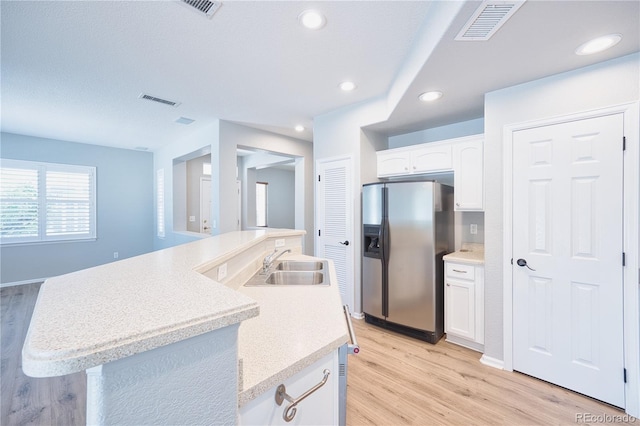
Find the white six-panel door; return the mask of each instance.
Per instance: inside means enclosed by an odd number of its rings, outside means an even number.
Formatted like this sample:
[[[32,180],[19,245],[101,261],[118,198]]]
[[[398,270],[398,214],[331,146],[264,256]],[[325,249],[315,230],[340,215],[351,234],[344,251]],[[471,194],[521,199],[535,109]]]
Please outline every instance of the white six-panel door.
[[[618,114],[518,131],[513,135],[513,369],[517,370],[620,407],[624,407],[623,274],[622,258],[623,244],[623,115]]]

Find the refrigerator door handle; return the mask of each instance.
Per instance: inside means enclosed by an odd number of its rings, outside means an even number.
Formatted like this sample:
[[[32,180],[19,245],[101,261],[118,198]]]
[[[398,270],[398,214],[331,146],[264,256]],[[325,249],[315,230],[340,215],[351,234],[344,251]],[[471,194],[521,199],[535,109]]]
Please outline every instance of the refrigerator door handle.
[[[382,212],[382,221],[380,231],[381,236],[380,239],[382,270],[382,288],[383,292],[382,299],[382,315],[386,318],[388,315],[388,284],[389,286],[388,279],[389,248],[388,239],[389,234],[388,207],[388,189],[385,185],[382,189],[382,203],[383,207]]]

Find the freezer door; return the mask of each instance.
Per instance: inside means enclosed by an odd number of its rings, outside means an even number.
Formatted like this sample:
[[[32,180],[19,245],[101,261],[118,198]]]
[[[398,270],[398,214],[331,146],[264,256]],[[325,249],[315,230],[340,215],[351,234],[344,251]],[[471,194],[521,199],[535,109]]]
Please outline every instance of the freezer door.
[[[387,184],[388,218],[387,240],[385,244],[388,267],[388,321],[421,330],[434,331],[436,327],[436,305],[434,226],[434,207],[433,182],[403,182]]]
[[[382,319],[384,318],[383,308],[385,299],[383,292],[383,266],[384,260],[382,247],[378,247],[374,250],[367,251],[367,247],[363,247],[362,266],[362,285],[363,311],[367,314]],[[381,237],[381,228],[383,217],[383,194],[384,184],[363,185],[362,212],[363,232],[365,244],[370,244],[374,238]],[[376,245],[377,247],[383,241],[377,240]]]
[[[362,286],[363,308],[364,313],[368,314],[377,318],[384,319],[383,312],[383,281],[382,260],[376,258],[362,257],[362,266],[363,270],[362,275]]]
[[[382,193],[384,186],[383,184],[373,184],[369,185],[364,185],[363,188],[362,213],[363,225],[379,225],[382,223],[383,207],[383,197]]]

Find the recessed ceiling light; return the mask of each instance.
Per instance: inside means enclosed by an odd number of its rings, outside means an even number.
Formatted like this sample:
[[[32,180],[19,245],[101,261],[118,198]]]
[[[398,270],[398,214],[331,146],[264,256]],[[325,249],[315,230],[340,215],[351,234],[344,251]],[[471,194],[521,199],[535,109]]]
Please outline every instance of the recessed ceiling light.
[[[305,130],[304,126],[300,125],[296,125],[295,127],[295,131],[300,132],[304,131]]]
[[[350,81],[345,81],[339,84],[340,89],[344,91],[351,91],[355,89],[356,87],[355,83],[354,83]]]
[[[434,101],[440,99],[443,95],[443,93],[439,91],[432,91],[423,93],[419,96],[419,100],[420,100],[424,102],[429,102]]]
[[[617,44],[623,37],[619,34],[610,34],[589,41],[583,44],[576,49],[575,53],[578,55],[587,55],[597,53],[605,50]]]
[[[315,30],[320,29],[325,26],[326,22],[326,17],[321,13],[315,10],[310,9],[302,12],[298,17],[299,22],[305,27],[309,29]]]

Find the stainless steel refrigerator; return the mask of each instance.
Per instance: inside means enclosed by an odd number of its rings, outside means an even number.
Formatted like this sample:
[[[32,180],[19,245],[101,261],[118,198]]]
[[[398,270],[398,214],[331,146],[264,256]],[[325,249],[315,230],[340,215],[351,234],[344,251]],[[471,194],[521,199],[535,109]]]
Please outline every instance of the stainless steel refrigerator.
[[[453,188],[436,182],[426,181],[401,181],[363,185],[362,214],[363,231],[362,278],[363,309],[366,321],[387,328],[433,343],[437,342],[444,334],[444,269],[442,257],[453,250]]]

